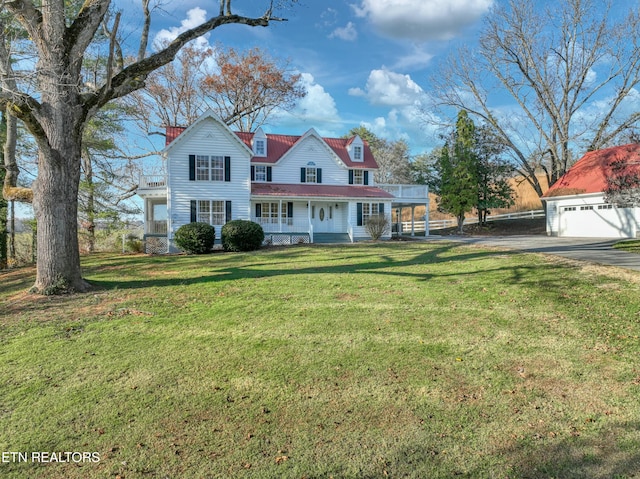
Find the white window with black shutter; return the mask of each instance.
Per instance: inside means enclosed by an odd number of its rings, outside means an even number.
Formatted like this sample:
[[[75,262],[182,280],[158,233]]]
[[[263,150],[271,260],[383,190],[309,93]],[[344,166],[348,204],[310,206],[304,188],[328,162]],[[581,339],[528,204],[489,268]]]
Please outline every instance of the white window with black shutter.
[[[201,155],[189,155],[189,177],[190,181],[210,181],[231,182],[231,156]]]
[[[357,205],[357,226],[365,226],[369,218],[375,216],[380,215],[384,215],[384,203],[362,203],[358,202]]]
[[[258,182],[272,182],[272,167],[265,165],[251,165],[251,181]]]
[[[301,167],[300,178],[300,183],[315,183],[319,184],[322,183],[322,168],[317,168],[314,162],[308,162],[306,167]]]
[[[275,224],[279,223],[291,225],[293,224],[293,202],[284,202],[280,203],[276,202],[255,203],[255,216],[260,224],[266,224],[268,223]]]
[[[223,225],[232,219],[232,202],[228,200],[191,200],[190,204],[191,214],[191,222],[200,222],[209,224],[213,226],[218,226]]]
[[[365,170],[357,169],[350,169],[349,174],[348,181],[350,185],[369,185],[369,172]]]

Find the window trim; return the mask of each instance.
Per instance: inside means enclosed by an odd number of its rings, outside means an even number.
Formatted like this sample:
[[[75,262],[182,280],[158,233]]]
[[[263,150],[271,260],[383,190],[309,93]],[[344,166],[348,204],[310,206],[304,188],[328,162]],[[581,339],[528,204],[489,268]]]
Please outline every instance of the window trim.
[[[202,222],[214,226],[221,226],[231,220],[232,204],[230,200],[210,199],[196,199],[191,201],[191,222]]]
[[[203,155],[189,154],[189,180],[201,182],[231,182],[231,157],[224,155]]]
[[[260,157],[265,157],[267,156],[266,151],[266,139],[262,138],[254,138],[254,155]]]

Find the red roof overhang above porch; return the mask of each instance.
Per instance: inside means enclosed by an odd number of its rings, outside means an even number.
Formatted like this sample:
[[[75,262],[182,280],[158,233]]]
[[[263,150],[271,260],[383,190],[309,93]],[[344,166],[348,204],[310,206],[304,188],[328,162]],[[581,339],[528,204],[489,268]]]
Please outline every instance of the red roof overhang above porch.
[[[347,199],[364,198],[387,199],[395,199],[393,195],[379,188],[371,186],[333,185],[312,185],[261,183],[252,183],[252,195],[257,196],[290,197],[313,198],[343,198]]]

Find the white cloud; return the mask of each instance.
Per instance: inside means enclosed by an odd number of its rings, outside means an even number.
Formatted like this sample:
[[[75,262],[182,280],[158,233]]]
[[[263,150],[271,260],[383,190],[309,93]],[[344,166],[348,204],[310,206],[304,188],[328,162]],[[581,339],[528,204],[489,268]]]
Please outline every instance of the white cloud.
[[[187,17],[181,21],[180,26],[171,27],[167,29],[160,30],[156,35],[152,43],[157,50],[162,45],[173,41],[178,36],[188,30],[198,26],[205,22],[207,19],[207,12],[201,8],[196,7],[187,11]],[[195,39],[196,45],[205,47],[209,47],[208,41],[205,36]]]
[[[393,68],[401,70],[408,69],[418,70],[427,67],[430,63],[434,55],[424,50],[421,46],[415,45],[412,53],[400,57],[393,66]]]
[[[342,122],[334,98],[326,91],[322,85],[318,84],[312,74],[308,73],[301,73],[301,82],[307,92],[306,96],[301,99],[293,110],[286,112],[281,111],[276,113],[276,117],[273,122],[277,126],[278,132],[282,132],[282,129],[289,129],[296,134],[300,134],[307,129],[313,127],[322,135],[331,136],[337,135],[336,128],[339,132],[342,127]]]
[[[358,35],[357,31],[353,22],[349,22],[345,27],[336,28],[329,36],[329,38],[338,38],[347,41],[354,41],[357,39]]]
[[[296,108],[297,113],[301,114],[307,121],[326,121],[337,118],[338,112],[335,101],[331,95],[320,85],[316,83],[314,77],[309,73],[301,73],[301,79],[302,83],[308,93],[298,104]]]
[[[476,22],[490,9],[495,0],[360,0],[360,5],[354,5],[354,10],[357,16],[368,19],[379,32],[390,37],[410,39],[419,41],[451,39],[458,34],[466,27]]]
[[[419,104],[424,94],[424,90],[407,75],[394,72],[384,69],[371,71],[365,89],[355,88],[350,89],[349,92],[352,96],[361,96],[366,97],[371,104],[378,105],[395,107]]]

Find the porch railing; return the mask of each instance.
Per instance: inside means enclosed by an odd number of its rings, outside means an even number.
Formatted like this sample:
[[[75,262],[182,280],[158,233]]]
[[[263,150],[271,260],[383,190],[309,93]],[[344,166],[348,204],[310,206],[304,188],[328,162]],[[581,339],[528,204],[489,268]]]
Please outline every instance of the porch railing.
[[[307,219],[301,220],[296,220],[293,218],[276,218],[252,217],[251,220],[261,225],[265,233],[310,233],[310,224]]]
[[[146,234],[161,235],[167,235],[167,221],[165,220],[163,221],[147,221],[146,226]]]

